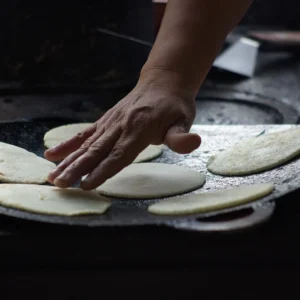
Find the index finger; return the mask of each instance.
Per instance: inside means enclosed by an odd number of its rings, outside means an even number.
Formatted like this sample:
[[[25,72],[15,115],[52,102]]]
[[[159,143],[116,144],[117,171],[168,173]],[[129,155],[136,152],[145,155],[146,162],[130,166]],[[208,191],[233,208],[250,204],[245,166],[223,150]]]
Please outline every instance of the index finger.
[[[145,149],[149,145],[149,141],[140,136],[128,136],[124,133],[119,139],[106,158],[96,166],[92,172],[82,181],[81,186],[82,189],[90,190],[97,187],[116,174],[131,163],[132,163],[139,153]]]
[[[73,152],[77,150],[86,140],[94,134],[97,128],[97,124],[95,123],[88,128],[83,131],[76,134],[76,135],[69,139],[50,149],[46,150],[44,154],[45,158],[51,161],[58,161],[63,159]]]

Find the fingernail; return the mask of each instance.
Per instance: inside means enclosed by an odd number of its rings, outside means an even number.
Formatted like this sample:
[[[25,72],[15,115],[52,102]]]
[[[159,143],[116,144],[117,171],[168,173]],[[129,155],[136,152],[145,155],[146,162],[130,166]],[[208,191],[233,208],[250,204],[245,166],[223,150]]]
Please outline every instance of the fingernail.
[[[82,181],[81,179],[82,183],[83,183],[87,182],[89,178],[87,177],[89,176],[82,177]]]
[[[61,179],[57,177],[54,181],[53,183],[56,185],[58,185],[59,184]]]
[[[51,152],[56,150],[60,145],[61,144],[58,144],[46,150],[46,152]]]
[[[59,173],[58,169],[55,169],[50,172],[49,176],[53,177],[54,175],[56,178],[59,174]]]
[[[88,178],[83,179],[80,183],[80,187],[83,188],[87,185],[88,185],[89,181],[88,182]]]
[[[57,167],[51,171],[50,174],[54,174],[57,170]]]
[[[49,148],[51,149],[48,149],[44,152],[47,153],[52,152],[54,148]]]
[[[85,178],[85,179],[81,181],[80,186],[80,188],[85,189],[90,189],[89,185],[90,187],[90,181],[88,177]]]
[[[91,182],[92,181],[87,178],[80,183],[80,188],[84,189],[85,190],[93,190],[100,186],[100,185],[104,184],[106,180],[102,181],[104,182],[98,183],[98,181],[96,186],[95,183]]]
[[[53,184],[53,179],[50,173],[47,178],[47,180],[48,182]]]
[[[65,188],[69,186],[68,185],[65,180],[65,178],[57,177],[54,181],[54,185],[55,185],[61,188]]]

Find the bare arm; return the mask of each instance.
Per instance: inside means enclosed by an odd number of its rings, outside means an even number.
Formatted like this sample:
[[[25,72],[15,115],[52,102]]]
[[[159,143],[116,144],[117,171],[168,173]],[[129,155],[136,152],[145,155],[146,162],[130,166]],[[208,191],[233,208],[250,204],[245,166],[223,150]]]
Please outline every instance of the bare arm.
[[[251,0],[169,0],[166,11],[158,37],[148,59],[143,68],[137,85],[131,92],[88,129],[45,153],[46,158],[53,161],[63,160],[59,165],[49,176],[48,180],[60,187],[69,187],[84,175],[89,174],[88,178],[80,185],[84,189],[93,189],[98,186],[130,164],[140,152],[150,144],[165,144],[172,150],[179,153],[189,153],[198,148],[201,142],[199,135],[188,133],[195,117],[195,96],[230,30],[234,27],[241,18],[250,4]]]
[[[142,77],[153,73],[153,77],[156,78],[155,73],[166,74],[158,79],[164,81],[169,85],[169,80],[177,82],[181,86],[187,87],[196,93],[208,72],[224,41],[227,35],[240,20],[246,12],[252,1],[250,0],[169,0],[159,33],[148,60],[142,70]]]

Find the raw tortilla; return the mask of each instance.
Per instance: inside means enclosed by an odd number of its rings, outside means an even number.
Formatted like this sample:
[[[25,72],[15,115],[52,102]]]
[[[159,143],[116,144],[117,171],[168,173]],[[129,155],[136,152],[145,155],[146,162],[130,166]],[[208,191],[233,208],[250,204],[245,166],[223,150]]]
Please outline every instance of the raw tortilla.
[[[133,162],[134,163],[138,163],[151,160],[158,157],[162,154],[163,150],[163,146],[162,145],[158,146],[154,145],[150,145],[145,149],[137,156]]]
[[[300,154],[300,128],[295,129],[290,129],[274,133],[267,134],[248,139],[239,143],[227,150],[221,152],[216,155],[211,157],[207,163],[207,167],[209,171],[215,174],[227,176],[250,175],[268,170],[283,164],[287,162]]]
[[[26,185],[22,184],[0,184],[0,203],[2,206],[9,207],[32,212],[50,215],[59,215],[70,216],[92,214],[103,214],[111,206],[110,201],[94,192],[86,191],[77,188],[61,189],[50,186],[42,186],[30,184]]]
[[[48,175],[56,166],[55,164],[28,151],[22,148],[12,145],[0,142],[0,182],[17,183],[32,183],[41,184],[46,182]]]
[[[77,124],[72,124],[60,126],[52,129],[45,133],[44,138],[44,143],[45,147],[50,148],[51,148],[65,141],[74,136],[78,133],[86,129],[94,123],[75,123]]]
[[[256,185],[242,186],[235,188],[220,190],[213,192],[197,194],[193,194],[180,197],[172,198],[167,199],[149,206],[148,211],[154,214],[167,215],[179,215],[208,212],[227,208],[243,204],[263,197],[271,193],[274,189],[273,184],[258,184]]]
[[[180,194],[194,190],[204,185],[206,176],[200,173],[180,166],[160,163],[144,163],[142,164],[132,164],[125,168],[96,189],[101,194],[114,197],[136,199],[148,199],[169,196]]]
[[[78,123],[76,124],[71,124],[58,127],[54,128],[47,132],[44,136],[44,144],[46,148],[51,148],[65,141],[74,136],[78,133],[86,129],[94,123]],[[163,150],[162,146],[150,145],[137,156],[133,163],[138,163],[151,160],[161,155]]]

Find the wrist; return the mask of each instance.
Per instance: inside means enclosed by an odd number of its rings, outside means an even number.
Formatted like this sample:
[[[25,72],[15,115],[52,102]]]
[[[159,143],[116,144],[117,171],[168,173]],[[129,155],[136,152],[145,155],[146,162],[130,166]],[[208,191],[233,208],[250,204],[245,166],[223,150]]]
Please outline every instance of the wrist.
[[[171,92],[179,93],[177,92],[186,94],[190,98],[191,96],[194,100],[198,92],[199,87],[196,87],[190,83],[186,77],[179,73],[167,68],[157,67],[150,67],[146,65],[142,68],[138,82],[138,85],[146,86],[151,87],[156,87],[166,89],[166,88]]]

